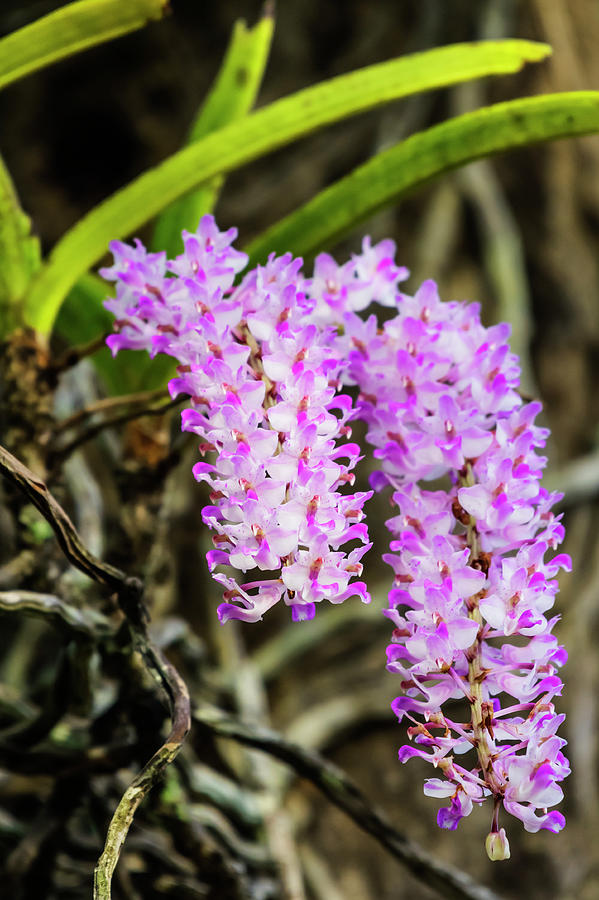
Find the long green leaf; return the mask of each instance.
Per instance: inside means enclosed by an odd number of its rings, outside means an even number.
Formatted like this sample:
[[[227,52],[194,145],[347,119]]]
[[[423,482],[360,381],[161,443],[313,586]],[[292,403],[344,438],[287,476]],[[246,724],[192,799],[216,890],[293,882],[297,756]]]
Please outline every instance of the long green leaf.
[[[332,122],[408,95],[488,75],[517,71],[527,61],[537,61],[547,56],[551,49],[545,45],[522,41],[497,41],[444,47],[365,68],[317,85],[285,98],[211,134],[175,154],[106,200],[89,213],[58,242],[28,295],[25,310],[29,324],[43,333],[50,331],[61,302],[77,279],[102,256],[110,239],[129,235],[171,202],[208,179],[232,170]]]
[[[270,252],[291,251],[298,255],[310,256],[320,249],[329,246],[358,223],[382,208],[394,203],[429,180],[477,159],[533,143],[599,132],[599,91],[556,94],[505,102],[462,115],[426,130],[379,154],[319,194],[299,209],[272,226],[245,248],[250,255],[250,266],[264,261]]]
[[[267,15],[249,30],[242,20],[235,24],[228,49],[213,87],[201,108],[191,129],[189,141],[195,141],[214,130],[246,114],[254,103],[268,56],[273,30],[273,17]],[[55,326],[56,330],[70,345],[83,344],[92,340],[104,331],[112,331],[113,317],[102,305],[110,290],[107,284],[94,275],[84,275],[72,288],[61,307]],[[160,355],[151,360],[144,351],[122,353],[113,359],[107,347],[93,354],[92,360],[110,395],[153,389],[165,384],[173,369],[172,361]],[[181,249],[181,232],[183,228],[195,228],[200,217],[212,208],[224,177],[219,176],[168,207],[157,220],[153,245],[174,257]]]
[[[23,296],[31,279],[41,264],[39,240],[31,234],[29,217],[22,210],[7,168],[0,156],[0,338],[17,325],[22,312],[16,304]]]
[[[94,45],[107,41],[144,26],[150,20],[160,18],[167,9],[169,0],[80,0],[57,10],[5,37],[0,40],[0,88],[47,65]]]
[[[235,23],[229,45],[216,79],[192,126],[187,143],[191,144],[224,126],[245,116],[253,106],[261,83],[271,44],[274,24],[273,15],[266,15],[253,27],[248,29],[244,21],[240,20]],[[214,208],[224,177],[217,176],[193,192],[184,196],[167,208],[157,220],[153,242],[155,249],[166,250],[168,257],[173,257],[182,250],[181,231],[195,229],[201,216]]]

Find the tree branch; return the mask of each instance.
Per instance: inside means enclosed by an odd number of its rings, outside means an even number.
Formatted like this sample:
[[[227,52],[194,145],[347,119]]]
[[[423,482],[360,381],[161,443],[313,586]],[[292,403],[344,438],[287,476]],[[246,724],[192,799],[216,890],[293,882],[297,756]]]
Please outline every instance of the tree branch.
[[[84,344],[68,348],[57,360],[53,361],[49,367],[52,373],[57,375],[77,364],[82,359],[93,354],[106,346],[106,339],[112,331],[108,331]]]
[[[111,880],[124,842],[136,811],[163,771],[176,757],[189,730],[191,722],[190,701],[187,687],[173,666],[152,642],[147,631],[148,614],[142,600],[143,584],[139,579],[129,577],[119,569],[101,561],[85,547],[70,519],[42,480],[5,449],[0,446],[0,472],[27,496],[50,524],[67,559],[96,582],[116,591],[121,608],[127,618],[132,641],[167,694],[172,724],[169,736],[144,767],[125,792],[110,823],[104,849],[94,873],[94,899],[107,900],[111,897]]]
[[[104,397],[91,405],[79,410],[56,424],[54,428],[54,435],[70,429],[95,415],[124,407],[145,407],[149,403],[168,398],[168,392],[163,389],[158,389],[113,397]]]
[[[119,569],[98,559],[85,547],[69,517],[47,488],[46,483],[8,451],[0,445],[0,473],[27,496],[52,527],[62,551],[71,563],[93,580],[117,593],[120,606],[131,623],[135,625],[141,625],[147,622],[148,614],[142,601],[143,585],[139,578],[128,576]]]
[[[23,590],[13,590],[11,591],[0,591],[0,614],[16,612],[22,614],[49,620],[54,624],[65,629],[69,632],[74,632],[92,640],[98,640],[114,634],[117,630],[106,617],[97,611],[88,609],[80,609],[67,603],[54,595]]]
[[[137,809],[157,781],[163,771],[177,756],[186,737],[191,723],[189,694],[186,686],[176,670],[158,649],[154,647],[146,636],[146,644],[141,649],[146,659],[150,658],[152,666],[166,689],[171,709],[172,725],[171,731],[166,740],[146,764],[126,790],[122,797],[110,823],[103,852],[98,861],[94,874],[94,900],[111,900],[111,880],[123,845]]]
[[[466,874],[442,863],[429,855],[420,847],[391,826],[381,814],[372,808],[356,784],[339,768],[319,755],[287,740],[278,733],[255,725],[249,726],[215,709],[202,708],[193,711],[194,721],[214,735],[228,738],[270,754],[293,768],[296,773],[310,781],[332,802],[341,809],[363,830],[370,834],[393,856],[400,861],[420,880],[436,890],[444,900],[499,900],[498,895],[484,886],[478,884]]]
[[[48,456],[50,464],[54,467],[65,459],[79,447],[109,427],[113,427],[144,416],[159,416],[183,402],[186,396],[179,396],[155,407],[139,407],[135,406],[132,410],[107,418],[84,429],[63,446],[55,449],[50,448]]]

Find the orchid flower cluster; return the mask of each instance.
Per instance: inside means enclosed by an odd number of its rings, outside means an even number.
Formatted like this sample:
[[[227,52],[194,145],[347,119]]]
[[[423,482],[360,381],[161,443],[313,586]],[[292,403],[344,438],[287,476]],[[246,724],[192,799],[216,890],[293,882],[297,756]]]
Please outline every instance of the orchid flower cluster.
[[[114,265],[100,273],[117,284],[116,297],[105,302],[115,317],[115,333],[107,339],[113,353],[125,348],[168,354],[177,360],[177,375],[168,384],[172,396],[187,396],[181,427],[200,436],[200,451],[212,459],[196,463],[193,475],[211,488],[203,519],[212,530],[215,549],[206,554],[210,571],[225,591],[218,617],[256,622],[277,602],[290,606],[294,621],[309,619],[322,599],[337,604],[354,595],[369,603],[361,562],[370,545],[363,507],[374,491],[351,492],[361,448],[349,441],[351,420],[364,419],[380,468],[370,477],[373,491],[390,486],[397,513],[387,524],[393,537],[386,560],[395,574],[386,615],[394,626],[387,669],[400,675],[403,694],[392,704],[400,721],[407,720],[410,743],[399,750],[402,763],[415,756],[433,764],[440,776],[425,781],[425,794],[450,802],[439,810],[438,825],[451,829],[487,798],[493,801],[492,823],[486,846],[491,859],[509,858],[509,844],[498,819],[501,806],[531,830],[561,831],[565,818],[552,808],[563,798],[559,783],[569,772],[553,701],[563,688],[556,671],[567,659],[552,630],[559,617],[546,618],[557,592],[556,573],[571,564],[565,554],[545,558],[563,539],[563,525],[550,509],[559,497],[539,486],[545,459],[537,454],[549,432],[533,423],[541,404],[524,402],[518,392],[519,368],[507,344],[509,325],[483,327],[478,305],[441,302],[433,282],[425,282],[413,298],[398,290],[408,271],[394,264],[394,242],[363,243],[362,251],[342,266],[325,253],[317,257],[311,279],[302,275],[300,259],[274,256],[236,281],[248,258],[231,246],[237,231],[220,232],[211,216],[203,217],[196,233],[183,232],[184,252],[172,261],[141,246],[112,242]],[[374,301],[397,313],[381,327],[375,316],[359,316]]]
[[[374,318],[353,327],[356,347],[350,355],[350,375],[362,391],[358,414],[368,423],[368,438],[382,464],[373,481],[376,488],[390,484],[399,513],[386,524],[395,538],[386,559],[396,575],[385,613],[394,625],[387,667],[401,676],[404,694],[392,704],[400,721],[407,719],[413,743],[400,749],[400,761],[416,756],[432,764],[444,777],[425,781],[426,795],[450,800],[438,813],[438,825],[453,830],[475,805],[492,796],[494,808],[487,849],[491,859],[509,857],[509,843],[498,823],[499,805],[522,821],[527,831],[562,830],[565,818],[557,811],[546,811],[563,799],[558,783],[570,772],[556,730],[565,717],[556,715],[552,700],[563,688],[556,671],[568,657],[551,632],[559,617],[546,618],[557,592],[556,573],[572,564],[564,553],[545,562],[545,555],[563,540],[563,527],[550,508],[562,495],[550,494],[538,484],[545,461],[535,450],[544,446],[548,432],[533,423],[541,404],[524,403],[518,392],[519,368],[506,343],[510,326],[482,327],[478,305],[440,302],[434,282],[425,282],[414,297],[398,297],[398,315],[379,329]],[[445,477],[447,484],[440,490],[425,489],[420,483]],[[475,765],[458,764],[456,757],[475,755]],[[461,701],[466,701],[467,721],[460,721]]]
[[[338,604],[354,594],[369,603],[365,583],[351,580],[362,572],[361,558],[370,547],[362,508],[373,492],[342,493],[340,487],[354,483],[353,469],[360,458],[360,446],[343,440],[352,434],[347,422],[354,409],[351,397],[341,391],[343,362],[337,346],[337,330],[332,324],[334,305],[328,305],[326,280],[317,276],[309,283],[300,275],[301,261],[287,254],[249,272],[236,288],[233,279],[247,263],[247,256],[230,247],[237,231],[219,232],[211,216],[205,216],[196,234],[184,232],[184,254],[168,263],[164,253],[148,254],[138,241],[134,249],[117,242],[111,244],[116,264],[102,271],[104,278],[117,280],[117,297],[105,304],[115,314],[118,333],[107,338],[113,352],[124,347],[166,353],[178,361],[178,375],[168,384],[172,396],[189,395],[189,405],[182,414],[183,428],[201,436],[201,452],[216,452],[215,462],[197,462],[194,477],[209,484],[211,504],[203,509],[204,522],[215,531],[215,549],[208,553],[208,565],[215,579],[223,585],[225,602],[218,609],[220,619],[259,620],[268,609],[281,600],[291,607],[294,621],[314,617],[315,604],[325,599]],[[246,582],[227,573],[232,568],[244,573],[254,569],[265,576]],[[370,303],[371,295],[354,299],[354,306]],[[384,273],[386,280],[403,276],[402,270]],[[379,255],[375,249],[370,265],[375,270]],[[341,549],[349,542],[356,544],[350,551]]]

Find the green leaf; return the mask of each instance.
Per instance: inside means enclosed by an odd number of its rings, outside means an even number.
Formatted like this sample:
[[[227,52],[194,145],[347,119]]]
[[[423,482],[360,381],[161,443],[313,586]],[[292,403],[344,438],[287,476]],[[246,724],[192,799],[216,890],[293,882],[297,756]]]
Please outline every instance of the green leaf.
[[[160,18],[168,8],[168,0],[82,0],[65,6],[24,27],[0,40],[0,88],[45,66],[94,45],[107,41],[144,26],[150,20]]]
[[[22,210],[7,168],[0,156],[0,338],[19,323],[19,318],[22,312],[17,303],[23,296],[32,277],[41,265],[39,240],[31,234],[29,217]]]
[[[113,333],[114,317],[103,306],[103,302],[113,289],[95,275],[88,274],[83,276],[72,289],[67,300],[62,307],[56,324],[57,330],[70,346],[91,342],[104,332]],[[169,378],[173,377],[175,365],[170,357],[159,355],[154,359],[150,358],[146,351],[128,351],[113,358],[108,347],[104,347],[93,355],[94,364],[109,393],[115,395],[157,388],[165,385]]]
[[[319,194],[300,208],[271,227],[245,248],[250,255],[250,266],[265,260],[270,252],[291,252],[309,257],[319,250],[331,245],[356,225],[380,209],[397,201],[431,179],[480,158],[530,144],[599,131],[599,91],[556,94],[505,102],[457,117],[412,136],[395,146],[379,154]]]
[[[187,143],[191,144],[218,129],[245,116],[253,106],[261,83],[268,57],[273,33],[274,21],[272,15],[266,15],[252,28],[248,29],[244,21],[240,20],[235,24],[229,45],[213,87],[199,111],[190,131]],[[167,208],[157,220],[153,242],[155,249],[166,250],[169,259],[182,251],[181,230],[195,230],[201,216],[213,209],[223,182],[223,176],[217,176],[193,192],[186,195]]]
[[[526,61],[539,61],[551,52],[546,45],[523,41],[498,41],[448,46],[379,64],[338,77],[284,98],[210,134],[178,152],[113,195],[90,212],[59,241],[33,285],[25,306],[27,320],[31,326],[46,334],[50,331],[61,303],[76,280],[103,256],[110,239],[129,235],[174,200],[210,178],[228,172],[323,126],[382,104],[416,93],[488,75],[518,71]]]
[[[250,30],[242,20],[235,24],[228,49],[212,90],[201,108],[190,132],[189,141],[193,142],[208,133],[246,114],[254,103],[267,60],[273,32],[273,17],[265,16]],[[88,343],[103,332],[112,332],[114,317],[101,305],[111,289],[100,278],[85,274],[70,292],[61,307],[56,323],[56,331],[72,345]],[[113,360],[107,347],[93,354],[92,360],[110,394],[120,394],[161,387],[173,373],[174,363],[160,355],[152,361],[144,351],[118,354]],[[181,232],[183,228],[195,228],[200,217],[212,208],[223,178],[219,176],[168,207],[157,221],[154,244],[172,257],[181,251]]]

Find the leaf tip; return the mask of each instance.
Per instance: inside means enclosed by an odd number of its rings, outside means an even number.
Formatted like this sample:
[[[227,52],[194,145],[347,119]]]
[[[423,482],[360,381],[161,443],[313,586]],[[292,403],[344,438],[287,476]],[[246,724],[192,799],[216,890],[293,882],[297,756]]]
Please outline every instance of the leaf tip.
[[[553,49],[551,45],[541,42],[527,42],[531,51],[524,62],[539,62],[548,58],[553,55]]]

